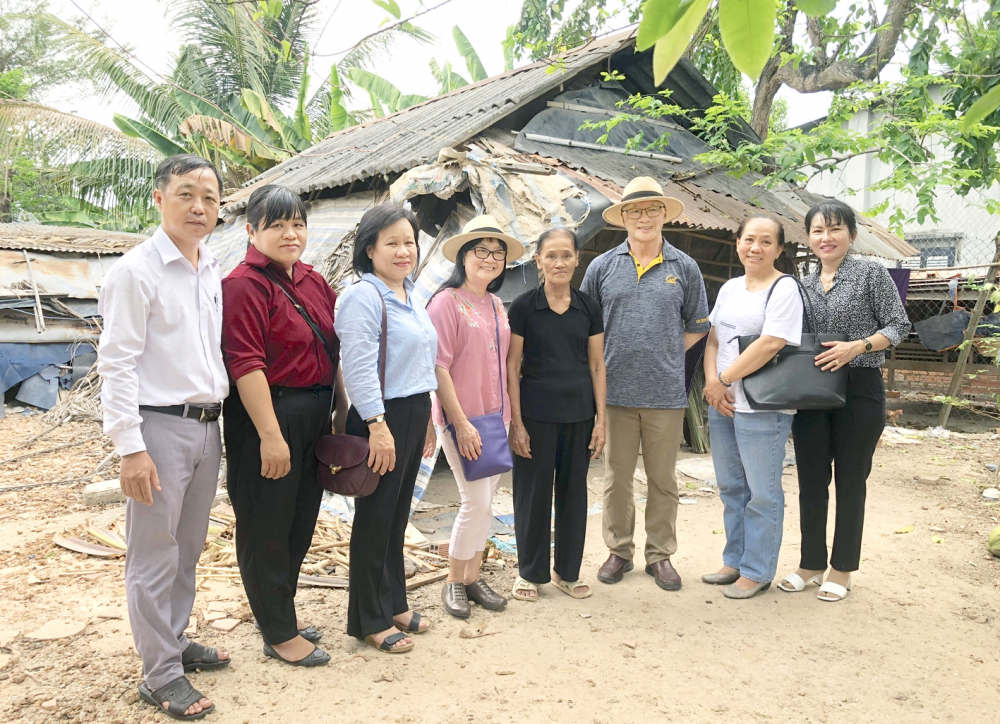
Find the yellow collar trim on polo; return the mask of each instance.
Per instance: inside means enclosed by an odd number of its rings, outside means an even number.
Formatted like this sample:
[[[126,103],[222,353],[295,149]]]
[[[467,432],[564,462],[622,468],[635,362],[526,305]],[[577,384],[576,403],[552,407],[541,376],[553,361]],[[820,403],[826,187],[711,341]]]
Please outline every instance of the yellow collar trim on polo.
[[[629,253],[636,265],[637,274],[639,279],[648,271],[658,265],[664,262],[663,254],[661,249],[661,253],[646,266],[644,268],[631,251]]]

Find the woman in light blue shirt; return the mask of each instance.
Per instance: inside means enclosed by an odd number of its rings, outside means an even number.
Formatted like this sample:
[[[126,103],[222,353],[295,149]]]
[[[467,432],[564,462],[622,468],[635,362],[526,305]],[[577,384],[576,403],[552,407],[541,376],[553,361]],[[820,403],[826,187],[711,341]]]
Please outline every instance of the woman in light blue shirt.
[[[351,404],[346,425],[347,434],[370,438],[369,466],[382,476],[374,493],[357,501],[350,545],[350,583],[347,633],[389,653],[402,653],[414,648],[408,633],[423,633],[430,625],[407,604],[403,554],[404,538],[414,486],[422,457],[433,453],[437,441],[430,420],[430,392],[437,388],[435,372],[437,334],[424,308],[412,298],[413,284],[409,277],[419,263],[418,224],[412,213],[399,206],[384,204],[367,211],[360,221],[354,247],[353,268],[362,278],[342,294],[334,325],[341,342],[343,378]],[[387,316],[385,382],[382,390],[378,370],[383,304]]]

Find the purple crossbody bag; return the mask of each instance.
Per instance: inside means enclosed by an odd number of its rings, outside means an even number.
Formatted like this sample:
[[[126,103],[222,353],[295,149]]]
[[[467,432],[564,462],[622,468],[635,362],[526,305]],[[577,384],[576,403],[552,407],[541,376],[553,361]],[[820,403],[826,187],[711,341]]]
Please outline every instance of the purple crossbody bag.
[[[503,417],[503,371],[500,354],[499,318],[493,301],[493,308],[495,321],[496,345],[501,387],[501,408],[499,412],[471,418],[467,420],[478,430],[482,445],[481,455],[475,460],[471,460],[459,455],[466,480],[478,480],[502,474],[511,470],[513,466],[513,461]],[[445,414],[446,427],[458,447],[457,437],[454,425],[449,423]]]

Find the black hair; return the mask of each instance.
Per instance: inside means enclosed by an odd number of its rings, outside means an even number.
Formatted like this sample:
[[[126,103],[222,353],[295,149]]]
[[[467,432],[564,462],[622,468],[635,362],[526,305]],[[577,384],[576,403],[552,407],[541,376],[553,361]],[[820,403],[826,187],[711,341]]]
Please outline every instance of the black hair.
[[[541,255],[544,243],[551,237],[561,234],[567,236],[571,241],[575,252],[579,252],[579,243],[576,233],[570,229],[562,227],[555,227],[547,230],[540,235],[536,244],[536,254]]]
[[[857,228],[855,212],[849,205],[838,199],[828,199],[811,207],[805,217],[805,229],[808,236],[810,232],[812,219],[817,215],[821,215],[827,225],[836,224],[842,224],[846,226],[852,239],[857,236]]]
[[[756,211],[749,214],[742,222],[739,226],[736,235],[737,239],[741,238],[749,221],[756,219],[764,219],[770,221],[776,225],[777,229],[777,242],[779,246],[784,247],[785,243],[785,234],[783,224],[777,216],[767,211]]]
[[[360,220],[355,238],[352,262],[353,271],[359,275],[366,273],[374,273],[374,268],[372,260],[368,254],[368,250],[374,247],[381,232],[404,218],[412,227],[415,241],[419,241],[419,224],[415,215],[410,210],[395,204],[385,203],[376,206],[366,212]],[[414,270],[419,266],[420,252],[419,243],[417,243],[417,259]]]
[[[270,184],[257,189],[250,195],[246,211],[247,222],[256,231],[267,227],[274,221],[301,219],[303,223],[307,223],[307,211],[304,203],[297,193],[284,186]]]
[[[435,295],[446,289],[453,288],[459,288],[466,282],[465,255],[486,238],[495,238],[493,237],[483,237],[468,241],[460,248],[457,254],[454,268],[450,276],[435,293]],[[506,259],[502,264],[500,275],[487,285],[487,292],[495,294],[500,290],[503,284],[506,272]],[[495,239],[502,247],[507,252],[507,244],[499,239]]]
[[[168,185],[171,177],[183,176],[198,169],[210,169],[217,179],[220,197],[223,192],[223,183],[221,175],[217,168],[208,160],[193,154],[176,154],[165,159],[158,165],[154,178],[154,187],[162,192]]]

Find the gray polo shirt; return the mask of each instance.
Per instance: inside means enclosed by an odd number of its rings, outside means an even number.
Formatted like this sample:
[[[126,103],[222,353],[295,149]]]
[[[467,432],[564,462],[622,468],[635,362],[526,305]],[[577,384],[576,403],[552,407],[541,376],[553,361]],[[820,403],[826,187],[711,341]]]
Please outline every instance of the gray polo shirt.
[[[664,240],[661,262],[645,269],[640,278],[635,258],[631,256],[628,241],[596,258],[588,267],[580,290],[596,298],[603,308],[607,378],[607,404],[616,406],[661,409],[686,409],[684,332],[706,332],[710,329],[707,299],[701,271],[694,260]]]

